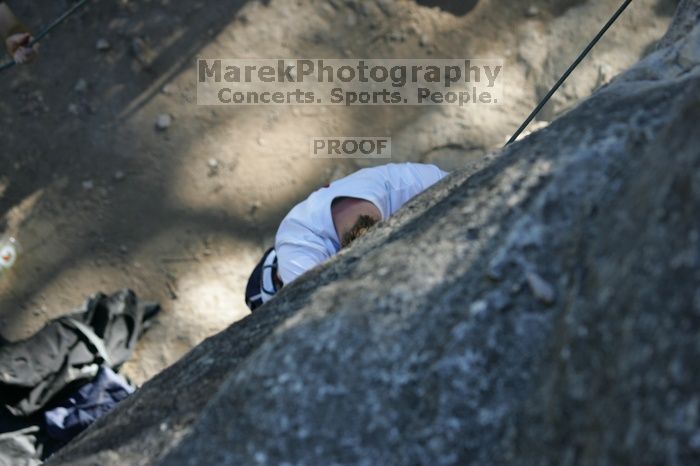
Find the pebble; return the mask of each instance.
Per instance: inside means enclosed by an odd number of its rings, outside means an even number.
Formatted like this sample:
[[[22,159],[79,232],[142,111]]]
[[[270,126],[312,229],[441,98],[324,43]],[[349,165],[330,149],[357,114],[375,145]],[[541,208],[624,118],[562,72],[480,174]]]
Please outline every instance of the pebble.
[[[393,42],[404,42],[405,40],[405,34],[401,31],[391,31],[386,37],[388,41]]]
[[[72,114],[74,115],[78,115],[79,113],[79,109],[78,105],[74,103],[70,103],[67,108],[67,111]]]
[[[483,300],[477,300],[470,305],[469,311],[470,315],[474,317],[478,317],[484,314],[488,309],[488,304]]]
[[[156,118],[156,122],[155,125],[157,130],[164,131],[166,130],[171,126],[172,122],[172,117],[168,114],[161,114]]]
[[[166,84],[162,89],[163,94],[168,95],[172,95],[176,93],[177,91],[177,87],[173,84]]]
[[[262,205],[261,201],[257,200],[256,200],[252,202],[249,207],[249,212],[250,214],[254,214]]]
[[[99,51],[106,51],[111,49],[111,45],[106,39],[102,38],[100,38],[96,43],[96,49]]]
[[[540,11],[538,7],[533,5],[530,5],[526,11],[526,16],[529,17],[533,17],[539,15]]]
[[[116,181],[120,181],[124,179],[125,178],[125,174],[123,171],[119,170],[114,173],[114,178]]]
[[[607,84],[612,80],[615,75],[615,71],[611,65],[607,63],[601,63],[598,68],[598,81],[602,84]]]
[[[419,41],[419,45],[422,47],[424,47],[430,44],[430,39],[428,35],[426,34],[422,34],[420,37]]]
[[[528,272],[526,275],[527,282],[535,298],[546,304],[550,304],[554,302],[555,298],[555,291],[553,287],[539,275],[534,272]]]
[[[214,158],[210,158],[207,163],[207,164],[209,168],[209,176],[214,176],[218,174],[219,169],[219,165],[220,165],[218,160]]]
[[[81,93],[86,91],[87,89],[87,82],[86,80],[81,78],[77,82],[74,87],[74,91]]]
[[[82,188],[85,190],[92,190],[94,187],[94,182],[91,180],[86,180],[82,182]]]

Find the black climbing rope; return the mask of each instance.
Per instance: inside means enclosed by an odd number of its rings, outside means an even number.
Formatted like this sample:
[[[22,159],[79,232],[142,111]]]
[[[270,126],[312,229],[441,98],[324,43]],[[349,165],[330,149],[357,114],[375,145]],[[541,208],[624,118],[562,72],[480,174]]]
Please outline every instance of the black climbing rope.
[[[29,43],[26,47],[32,47],[42,39],[50,32],[88,2],[88,0],[80,0],[61,15],[45,28],[38,33]],[[12,67],[17,63],[13,60],[12,60],[0,66],[0,72],[1,72]]]
[[[623,4],[610,19],[567,70],[550,90],[533,111],[513,135],[506,144],[507,146],[515,141],[542,109],[559,88],[574,70],[582,61],[607,31],[614,23],[630,4],[633,0],[626,0]]]

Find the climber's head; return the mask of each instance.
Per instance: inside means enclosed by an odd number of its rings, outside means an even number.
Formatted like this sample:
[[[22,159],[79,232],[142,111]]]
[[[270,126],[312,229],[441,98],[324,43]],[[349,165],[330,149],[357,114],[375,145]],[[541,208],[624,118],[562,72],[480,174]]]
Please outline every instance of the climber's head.
[[[341,239],[341,248],[344,248],[348,246],[355,240],[366,233],[370,228],[378,222],[378,220],[368,215],[360,215],[357,220],[349,230],[345,233]]]
[[[277,275],[277,256],[274,248],[269,248],[263,255],[259,263],[257,264],[249,278],[246,288],[245,299],[249,308],[253,311],[264,303],[270,300],[281,287],[281,283]]]

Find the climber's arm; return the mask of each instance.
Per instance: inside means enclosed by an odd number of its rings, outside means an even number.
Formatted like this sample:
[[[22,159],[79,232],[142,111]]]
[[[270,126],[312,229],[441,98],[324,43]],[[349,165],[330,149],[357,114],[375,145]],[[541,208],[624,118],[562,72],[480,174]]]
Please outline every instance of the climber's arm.
[[[317,248],[307,244],[298,244],[286,242],[279,242],[275,247],[278,263],[278,274],[284,285],[287,285],[304,273],[327,259],[331,256],[321,248]]]

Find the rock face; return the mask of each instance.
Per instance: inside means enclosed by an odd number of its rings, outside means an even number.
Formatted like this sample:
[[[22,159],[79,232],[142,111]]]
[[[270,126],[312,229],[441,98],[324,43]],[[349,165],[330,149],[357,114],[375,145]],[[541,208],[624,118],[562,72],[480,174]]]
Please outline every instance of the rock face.
[[[655,52],[563,117],[499,154],[479,172],[458,172],[417,199],[351,248],[283,290],[277,298],[247,318],[201,344],[54,457],[48,464],[160,464],[165,465],[236,464],[414,464],[437,465],[466,464],[697,464],[700,460],[700,348],[697,338],[700,327],[700,77],[700,0],[683,0],[670,31]]]

